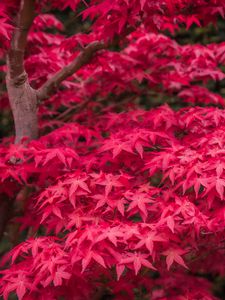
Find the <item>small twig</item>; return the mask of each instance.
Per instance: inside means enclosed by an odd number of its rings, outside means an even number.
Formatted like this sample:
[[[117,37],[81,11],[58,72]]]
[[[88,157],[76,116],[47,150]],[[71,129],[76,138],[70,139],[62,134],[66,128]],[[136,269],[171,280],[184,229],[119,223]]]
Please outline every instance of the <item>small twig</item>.
[[[78,113],[79,112],[87,106],[91,101],[91,99],[88,99],[80,103],[73,107],[71,107],[69,108],[59,115],[58,115],[56,119],[59,120],[64,120],[64,121],[68,119],[68,117],[71,113],[76,112]]]

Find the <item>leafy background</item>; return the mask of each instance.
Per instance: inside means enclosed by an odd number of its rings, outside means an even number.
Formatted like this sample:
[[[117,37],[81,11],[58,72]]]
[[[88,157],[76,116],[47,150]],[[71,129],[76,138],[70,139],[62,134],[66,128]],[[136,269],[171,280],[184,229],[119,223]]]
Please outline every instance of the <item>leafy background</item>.
[[[215,27],[212,23],[208,27],[201,28],[193,25],[188,32],[184,27],[173,36],[168,31],[166,35],[171,35],[180,45],[200,43],[205,45],[209,43],[220,42],[225,41],[225,22],[221,18]],[[68,9],[63,12],[55,11],[51,11],[65,24],[65,31],[67,36],[70,36],[77,32],[86,32],[91,24],[87,21],[83,22],[79,16]],[[138,100],[142,107],[149,109],[160,105],[166,102],[168,102],[175,110],[190,104],[186,104],[178,99],[176,94],[168,96],[161,93],[152,92],[152,98],[154,101],[149,102],[147,97],[143,96]],[[13,122],[11,112],[7,104],[7,100],[0,102],[0,137],[11,136],[13,133]],[[224,278],[212,276],[211,274],[206,274],[207,278],[214,283],[214,294],[222,299],[225,299],[225,280]],[[218,93],[225,98],[225,80],[216,82],[212,81],[207,82],[207,87],[212,91]],[[10,249],[14,241],[10,241],[6,236],[0,246],[0,252],[3,253],[8,249]],[[5,91],[4,80],[4,72],[0,72],[0,80],[2,80],[2,90]],[[27,233],[25,232],[21,232],[17,242],[23,241]],[[143,296],[142,292],[138,291],[136,299],[140,300]],[[221,70],[225,71],[225,67],[221,66]],[[105,299],[110,299],[109,297],[105,296]],[[141,83],[144,87],[145,82]],[[117,46],[113,47],[115,51]],[[0,62],[1,65],[5,62]],[[11,230],[14,230],[13,225]],[[54,33],[54,30],[50,32]]]

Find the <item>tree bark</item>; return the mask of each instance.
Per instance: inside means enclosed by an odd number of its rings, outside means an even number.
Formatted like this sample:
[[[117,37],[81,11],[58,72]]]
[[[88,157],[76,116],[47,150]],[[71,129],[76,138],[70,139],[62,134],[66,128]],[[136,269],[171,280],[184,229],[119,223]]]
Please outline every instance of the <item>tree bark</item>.
[[[37,94],[35,90],[31,87],[28,81],[27,75],[25,73],[17,77],[17,82],[11,78],[7,77],[7,83],[8,95],[13,115],[15,126],[15,143],[19,143],[22,142],[23,138],[26,137],[30,140],[38,138],[38,130],[37,107]]]

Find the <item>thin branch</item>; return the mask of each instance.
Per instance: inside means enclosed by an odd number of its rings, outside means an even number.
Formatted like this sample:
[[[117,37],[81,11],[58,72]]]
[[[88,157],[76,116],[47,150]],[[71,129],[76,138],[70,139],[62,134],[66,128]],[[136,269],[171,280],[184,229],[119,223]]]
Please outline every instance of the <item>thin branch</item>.
[[[44,83],[42,87],[41,86],[37,92],[38,94],[38,100],[40,101],[45,99],[49,97],[54,90],[54,89],[58,87],[60,83],[70,76],[74,74],[76,72],[83,66],[89,62],[95,53],[99,50],[104,49],[107,47],[105,43],[97,41],[94,41],[84,48],[76,58],[68,65],[64,67],[53,75],[51,78]]]

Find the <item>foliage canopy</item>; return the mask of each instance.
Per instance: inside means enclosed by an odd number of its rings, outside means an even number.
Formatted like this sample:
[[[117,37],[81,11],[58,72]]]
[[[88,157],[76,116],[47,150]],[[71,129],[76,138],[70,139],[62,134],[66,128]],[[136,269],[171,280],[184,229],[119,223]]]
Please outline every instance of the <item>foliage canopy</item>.
[[[0,53],[2,78],[6,78],[0,85],[1,116],[7,129],[2,129],[2,138],[0,146],[1,194],[0,211],[0,234],[2,240],[8,239],[13,246],[11,250],[2,248],[0,291],[4,300],[15,294],[21,300],[41,299],[46,300],[68,299],[81,300],[90,299],[213,300],[212,286],[208,275],[224,277],[225,190],[225,99],[218,93],[209,89],[208,83],[220,83],[225,77],[223,70],[225,59],[225,42],[206,44],[180,44],[174,39],[175,32],[217,23],[218,18],[225,18],[225,0],[93,0],[89,1],[69,0],[36,1],[32,0],[8,0],[0,3]],[[9,129],[13,118],[15,125],[15,140]],[[68,15],[68,20],[63,19],[60,11]]]

